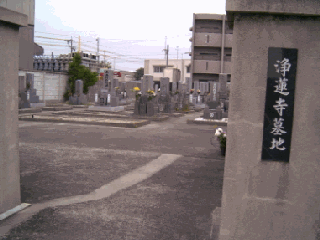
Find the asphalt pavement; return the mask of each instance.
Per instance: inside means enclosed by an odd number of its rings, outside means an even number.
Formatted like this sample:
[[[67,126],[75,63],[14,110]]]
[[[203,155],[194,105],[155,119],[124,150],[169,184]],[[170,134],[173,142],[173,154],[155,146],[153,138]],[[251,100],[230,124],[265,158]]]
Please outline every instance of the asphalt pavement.
[[[218,141],[214,146],[209,142],[215,132],[214,126],[204,125],[187,124],[185,120],[197,118],[202,113],[194,113],[178,118],[172,118],[164,122],[152,122],[145,126],[134,129],[77,124],[59,123],[19,122],[22,198],[22,202],[27,202],[40,207],[29,216],[20,221],[18,215],[10,217],[0,224],[0,235],[4,233],[11,233],[5,239],[21,239],[22,234],[27,234],[30,239],[87,239],[91,233],[91,239],[206,239],[210,226],[210,214],[216,207],[220,207],[221,201],[224,159],[220,155]],[[132,214],[126,215],[127,221],[123,219],[103,221],[103,225],[106,229],[96,236],[91,230],[86,234],[78,235],[73,238],[71,236],[79,226],[94,229],[91,223],[80,218],[77,226],[72,225],[69,220],[70,231],[65,229],[61,232],[54,228],[45,230],[46,222],[54,216],[58,219],[63,208],[67,211],[80,212],[78,208],[82,203],[85,208],[101,209],[109,201],[114,201],[113,214],[123,215],[129,208],[144,221],[152,220],[154,224],[140,224],[132,223]],[[71,202],[62,207],[56,208],[59,204],[48,206],[48,202],[60,202],[56,199],[71,199],[75,196],[92,196],[93,192],[126,176],[131,176],[134,171],[142,168],[145,172],[155,171],[150,175],[146,175],[138,181],[133,181],[124,188],[120,188],[112,194],[98,199],[87,198],[83,197],[81,201]],[[160,163],[163,156],[175,156],[173,162],[162,167],[149,167],[151,162],[156,160]],[[139,200],[139,204],[134,206],[138,196],[137,191],[148,195]],[[34,216],[43,217],[43,224],[34,223]],[[117,231],[109,229],[116,229],[117,222],[121,225]],[[150,214],[145,212],[144,208],[149,208]],[[166,214],[168,212],[175,212],[174,216]],[[129,197],[133,188],[134,196]],[[110,237],[101,238],[105,233]],[[56,222],[61,227],[61,219]],[[158,207],[152,211],[154,204]],[[150,182],[158,181],[156,185]],[[185,219],[181,223],[181,217]],[[143,188],[138,191],[139,186]]]

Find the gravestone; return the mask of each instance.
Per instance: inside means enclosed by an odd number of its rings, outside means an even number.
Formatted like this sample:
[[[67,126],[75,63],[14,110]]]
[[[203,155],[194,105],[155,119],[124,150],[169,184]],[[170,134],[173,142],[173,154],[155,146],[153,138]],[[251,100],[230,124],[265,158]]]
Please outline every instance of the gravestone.
[[[154,103],[149,101],[148,103],[147,101],[147,116],[150,116],[148,117],[153,116],[154,116],[155,111],[154,107]]]
[[[43,107],[44,105],[44,103],[39,103],[39,96],[37,96],[37,91],[38,90],[34,89],[34,74],[30,73],[26,73],[26,79],[24,76],[20,76],[19,79],[19,89],[22,90],[23,88],[24,92],[20,92],[20,96],[19,108],[25,108],[41,106]],[[29,89],[27,89],[27,87],[29,84]],[[24,80],[25,78],[25,82]]]
[[[205,93],[206,87],[205,85],[207,84],[204,82],[200,82],[200,94],[203,95]]]
[[[78,105],[82,105],[87,103],[87,99],[85,94],[83,94],[83,81],[81,80],[76,80],[75,83],[75,91],[74,96],[69,97],[69,101],[71,104]]]
[[[162,96],[170,94],[169,93],[169,78],[165,77],[161,77],[160,80],[160,92]]]
[[[190,92],[190,89],[192,89],[192,79],[190,77],[186,77],[187,92]]]
[[[113,96],[111,97],[110,95],[110,105],[111,107],[115,107],[119,106],[119,97]]]
[[[153,88],[153,76],[151,75],[147,75],[147,74],[143,76],[141,85],[141,89],[142,95],[146,94],[148,90],[152,90]]]
[[[196,93],[199,88],[200,90],[200,86],[199,81],[195,81],[194,84],[194,89]]]
[[[177,90],[177,83],[176,82],[172,82],[172,93],[175,93]]]
[[[212,82],[209,83],[210,88],[209,93],[210,91],[210,96],[209,101],[217,101],[217,83],[212,81]]]
[[[223,102],[224,103],[227,98],[227,86],[226,88],[227,82],[227,74],[222,73],[220,74],[219,75],[219,89],[218,98],[219,96],[218,100],[219,102]]]
[[[26,85],[25,76],[19,76],[19,93],[22,92],[24,92],[26,89]]]
[[[145,96],[141,96],[139,100],[139,115],[143,116],[146,115],[147,111],[147,104],[148,100],[146,99],[149,97]]]
[[[209,93],[209,82],[205,82],[205,92]]]
[[[20,104],[19,108],[30,108],[30,103],[28,99],[28,95],[27,92],[21,92],[20,95],[21,101],[20,99]]]
[[[216,101],[210,101],[207,103],[208,109],[216,109],[219,105],[220,104]]]
[[[126,83],[125,82],[121,82],[120,85],[120,92],[125,92],[126,88]]]
[[[115,78],[114,77],[111,81],[111,90],[110,88],[111,92],[115,92],[117,90],[114,88],[119,87],[119,80]]]
[[[30,73],[26,73],[26,84],[30,83],[28,84],[30,84],[30,89],[34,89],[34,74]]]

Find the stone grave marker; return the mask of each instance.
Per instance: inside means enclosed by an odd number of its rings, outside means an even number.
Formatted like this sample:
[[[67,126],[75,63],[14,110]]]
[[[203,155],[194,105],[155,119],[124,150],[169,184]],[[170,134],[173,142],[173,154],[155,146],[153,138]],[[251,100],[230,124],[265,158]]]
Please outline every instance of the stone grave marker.
[[[202,96],[205,92],[205,84],[207,83],[203,82],[200,82],[200,93]]]
[[[209,101],[217,101],[217,83],[212,81],[212,82],[209,83],[210,88],[209,93],[210,91],[210,96],[209,100],[210,99]]]
[[[175,93],[177,90],[177,83],[176,82],[172,82],[172,93]]]
[[[194,89],[196,93],[199,88],[200,90],[200,86],[199,81],[195,81],[194,84]]]
[[[160,92],[162,96],[164,95],[168,95],[169,93],[169,78],[165,77],[161,77],[163,78],[160,78]]]
[[[187,92],[190,92],[190,89],[192,89],[192,79],[190,77],[186,77]]]
[[[19,76],[19,93],[22,92],[23,92],[27,89],[26,88],[25,76]]]

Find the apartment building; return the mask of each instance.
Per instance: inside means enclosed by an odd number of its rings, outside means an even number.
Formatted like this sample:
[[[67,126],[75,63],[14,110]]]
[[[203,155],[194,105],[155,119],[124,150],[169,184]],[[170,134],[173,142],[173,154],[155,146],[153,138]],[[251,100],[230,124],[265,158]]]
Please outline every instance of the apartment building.
[[[227,73],[228,83],[231,79],[231,71],[232,41],[233,32],[231,28],[229,28],[225,15],[211,14],[193,14],[193,26],[188,30],[192,31],[192,38],[189,39],[192,43],[191,54],[191,73],[192,81],[206,82],[219,81],[219,73]]]
[[[156,82],[160,81],[160,77],[164,77],[164,70],[166,66],[166,60],[164,59],[146,59],[144,62],[144,74],[148,74],[152,75],[155,82]],[[181,72],[181,77],[180,81],[185,82],[186,82],[186,77],[190,77],[191,75],[191,59],[169,59],[168,62],[168,67],[173,67],[179,69]]]

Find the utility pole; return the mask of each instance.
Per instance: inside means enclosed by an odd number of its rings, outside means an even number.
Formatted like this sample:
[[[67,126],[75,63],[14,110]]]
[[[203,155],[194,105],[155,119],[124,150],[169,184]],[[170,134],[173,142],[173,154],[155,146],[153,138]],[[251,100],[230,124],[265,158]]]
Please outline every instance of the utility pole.
[[[99,50],[99,37],[96,39],[97,43],[97,57],[98,65],[100,61]]]
[[[165,51],[165,54],[164,59],[166,59],[166,53],[167,40],[167,36],[165,36],[165,41],[164,50],[162,51]]]
[[[185,71],[184,66],[183,53],[181,53],[181,82],[184,82],[184,69]]]
[[[179,48],[179,46],[176,47],[177,53],[177,59],[178,61]]]
[[[168,57],[169,49],[169,45],[167,45],[166,53],[167,55],[166,67],[168,67]]]
[[[67,40],[67,42],[69,44],[69,42],[71,42],[70,50],[71,50],[71,55],[72,55],[72,53],[74,49],[74,47],[73,47],[73,39],[72,39],[72,35],[70,40]],[[73,57],[71,56],[71,57]]]
[[[99,68],[99,64],[100,60],[99,62],[100,58],[99,53],[99,37],[96,39],[97,43],[97,57],[96,55],[97,61],[97,65],[98,73],[100,69]]]
[[[78,49],[78,53],[80,53],[81,49],[81,39],[79,34],[79,38]]]

